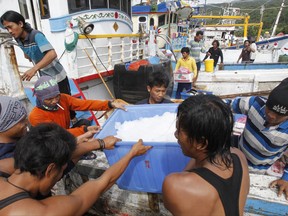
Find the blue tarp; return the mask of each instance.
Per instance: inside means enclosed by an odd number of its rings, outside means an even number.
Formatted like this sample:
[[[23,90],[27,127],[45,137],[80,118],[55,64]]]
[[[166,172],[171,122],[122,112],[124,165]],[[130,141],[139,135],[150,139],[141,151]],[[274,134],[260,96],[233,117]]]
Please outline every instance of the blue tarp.
[[[152,12],[151,9],[152,7],[149,5],[136,5],[132,7],[132,13],[145,13]],[[168,10],[166,6],[166,4],[167,3],[163,2],[157,5],[157,11],[152,11],[155,12],[167,12]]]
[[[132,9],[132,13],[146,12],[150,12],[151,10],[151,6],[149,5],[144,5],[140,6],[136,5],[137,6],[133,6]]]

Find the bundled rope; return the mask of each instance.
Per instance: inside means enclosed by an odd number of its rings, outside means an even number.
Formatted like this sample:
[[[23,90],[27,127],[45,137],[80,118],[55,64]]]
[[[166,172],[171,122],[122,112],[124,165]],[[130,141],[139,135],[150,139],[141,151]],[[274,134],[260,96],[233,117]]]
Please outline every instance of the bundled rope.
[[[242,93],[233,94],[223,95],[219,95],[220,98],[223,99],[233,98],[238,97],[242,97],[257,96],[262,96],[269,95],[272,90],[267,90],[265,91],[250,92]]]
[[[242,93],[231,94],[223,95],[218,95],[218,97],[222,99],[226,99],[238,97],[242,97],[257,96],[264,96],[269,95],[272,90],[267,90],[265,91],[250,92]],[[185,100],[181,99],[170,99],[175,103],[181,103]]]

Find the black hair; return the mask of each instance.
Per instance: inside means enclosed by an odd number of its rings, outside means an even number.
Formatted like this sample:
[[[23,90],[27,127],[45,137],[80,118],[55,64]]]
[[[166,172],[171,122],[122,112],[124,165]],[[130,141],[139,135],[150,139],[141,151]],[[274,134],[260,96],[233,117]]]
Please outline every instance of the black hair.
[[[3,25],[4,21],[13,22],[19,24],[21,21],[23,24],[23,29],[28,32],[31,32],[32,30],[32,29],[29,23],[25,22],[25,18],[19,13],[15,11],[9,10],[10,11],[6,11],[1,17],[0,19],[1,21],[2,26]]]
[[[30,131],[17,142],[14,154],[15,163],[14,165],[15,169],[20,169],[20,172],[30,172],[31,174],[41,178],[45,175],[45,172],[50,163],[54,163],[59,169],[67,163],[71,158],[72,153],[76,147],[76,140],[74,136],[63,128],[56,124],[52,123],[44,123],[31,128]]]
[[[249,40],[251,45],[251,43],[255,43],[256,40],[254,36],[250,36]]]
[[[249,40],[245,40],[243,44],[246,44],[244,43],[249,42],[250,45],[250,41]]]
[[[195,140],[200,143],[207,144],[206,151],[207,157],[211,163],[218,164],[220,163],[216,161],[216,156],[220,155],[222,161],[227,167],[231,167],[231,155],[230,151],[231,143],[232,142],[231,137],[233,129],[233,116],[230,107],[223,102],[219,97],[212,95],[195,95],[197,96],[192,96],[187,99],[181,104],[179,105],[177,115],[178,120],[179,130],[182,129],[187,135],[189,140],[192,142]]]
[[[151,87],[151,88],[155,86],[163,86],[163,84],[165,88],[167,88],[169,84],[170,81],[168,76],[165,72],[159,71],[155,72],[153,72],[149,74],[147,85]]]
[[[188,47],[184,47],[181,49],[181,53],[185,52],[189,54],[190,53],[190,49]]]
[[[220,45],[219,41],[218,40],[214,40],[212,43],[212,46],[215,42],[216,43],[218,48]]]
[[[203,31],[200,30],[196,32],[196,36],[205,34],[203,32]]]

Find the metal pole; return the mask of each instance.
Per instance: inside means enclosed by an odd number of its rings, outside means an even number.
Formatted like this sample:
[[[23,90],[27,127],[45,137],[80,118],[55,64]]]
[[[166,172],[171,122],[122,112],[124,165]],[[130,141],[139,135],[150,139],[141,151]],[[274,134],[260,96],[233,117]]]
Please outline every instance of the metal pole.
[[[285,0],[283,0],[283,2],[282,3],[276,19],[275,24],[272,31],[271,37],[275,36],[275,34],[278,24],[281,14],[282,10],[283,9]]]
[[[111,92],[109,88],[103,78],[101,74],[98,70],[96,66],[90,56],[86,49],[84,47],[84,50],[86,54],[92,65],[98,74],[101,80],[106,88],[112,99],[116,99],[115,98]]]

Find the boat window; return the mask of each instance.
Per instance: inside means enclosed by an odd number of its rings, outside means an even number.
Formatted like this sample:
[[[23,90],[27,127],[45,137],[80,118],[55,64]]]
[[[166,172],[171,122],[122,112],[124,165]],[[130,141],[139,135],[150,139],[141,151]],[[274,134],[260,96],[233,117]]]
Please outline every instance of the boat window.
[[[67,1],[68,3],[69,13],[73,13],[81,11],[90,9],[89,6],[89,0],[71,0]]]
[[[107,8],[107,0],[91,0],[91,9],[103,8]]]
[[[138,30],[139,32],[142,28],[143,31],[147,31],[148,30],[147,27],[147,18],[145,16],[141,16],[139,17],[138,18],[138,25],[139,25]]]
[[[109,0],[109,8],[117,9],[120,10],[120,1],[118,0]]]
[[[121,3],[121,9],[122,11],[127,13],[129,16],[130,18],[131,16],[131,0],[122,0]]]
[[[150,25],[148,26],[154,26],[154,18],[150,18],[150,24],[149,22]]]
[[[139,17],[139,22],[143,23],[144,21],[146,24],[146,17],[142,16],[143,17]]]
[[[174,13],[170,13],[170,23],[177,23],[177,17]]]
[[[39,4],[40,8],[41,19],[45,19],[50,18],[50,12],[49,7],[48,0],[39,0]]]
[[[27,4],[26,0],[18,0],[19,5],[20,9],[20,13],[22,14],[25,19],[29,19],[28,9],[27,8]]]
[[[166,18],[165,14],[160,16],[159,15],[158,22],[158,26],[162,26],[165,25],[165,18]]]
[[[177,23],[177,15],[173,13],[173,17],[172,15],[173,18],[171,19],[171,23]]]
[[[108,8],[120,10],[128,14],[129,17],[131,17],[131,0],[85,0],[68,0],[67,3],[68,1],[69,14],[77,12],[91,9]],[[41,1],[45,2],[48,0],[38,0]]]

